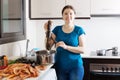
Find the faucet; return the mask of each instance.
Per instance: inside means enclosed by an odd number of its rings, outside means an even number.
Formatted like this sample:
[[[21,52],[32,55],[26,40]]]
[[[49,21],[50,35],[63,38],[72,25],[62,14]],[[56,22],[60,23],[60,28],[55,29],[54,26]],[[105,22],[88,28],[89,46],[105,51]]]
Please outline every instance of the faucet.
[[[31,40],[27,39],[26,46],[26,52],[25,57],[27,57],[28,49],[28,45],[30,41]]]

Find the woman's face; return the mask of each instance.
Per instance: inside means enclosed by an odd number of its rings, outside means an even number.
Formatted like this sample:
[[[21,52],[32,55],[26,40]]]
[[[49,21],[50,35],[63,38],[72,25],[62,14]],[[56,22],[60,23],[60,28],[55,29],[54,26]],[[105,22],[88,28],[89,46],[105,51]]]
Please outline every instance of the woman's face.
[[[64,10],[63,15],[63,20],[66,22],[64,23],[70,24],[68,23],[73,23],[73,22],[75,18],[75,14],[73,10],[69,8],[68,8]]]

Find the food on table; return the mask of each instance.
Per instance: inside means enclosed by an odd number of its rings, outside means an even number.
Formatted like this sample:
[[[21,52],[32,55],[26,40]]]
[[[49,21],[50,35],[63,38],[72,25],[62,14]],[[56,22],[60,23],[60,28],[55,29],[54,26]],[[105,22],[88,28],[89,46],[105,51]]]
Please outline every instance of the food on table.
[[[37,69],[35,68],[34,68],[28,64],[22,63],[14,63],[16,64],[12,64],[8,65],[8,67],[2,70],[0,70],[0,78],[4,78],[4,77],[8,79],[9,80],[23,80],[27,78],[33,77],[37,77],[39,74]]]

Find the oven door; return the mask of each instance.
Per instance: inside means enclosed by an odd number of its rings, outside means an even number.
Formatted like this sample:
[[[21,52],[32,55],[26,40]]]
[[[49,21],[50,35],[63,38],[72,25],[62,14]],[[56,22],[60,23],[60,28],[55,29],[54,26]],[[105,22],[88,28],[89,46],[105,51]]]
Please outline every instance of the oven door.
[[[120,80],[120,72],[97,72],[91,71],[90,74],[90,80]]]

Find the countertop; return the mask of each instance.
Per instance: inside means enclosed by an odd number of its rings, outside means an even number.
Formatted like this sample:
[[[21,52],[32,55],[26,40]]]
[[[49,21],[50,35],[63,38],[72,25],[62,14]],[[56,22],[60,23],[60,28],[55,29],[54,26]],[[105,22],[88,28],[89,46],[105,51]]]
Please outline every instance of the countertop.
[[[96,56],[98,55],[94,52],[87,54],[81,54],[82,58],[95,58],[108,59],[120,59],[120,53],[116,56],[111,55],[113,54],[108,54],[105,56]]]

